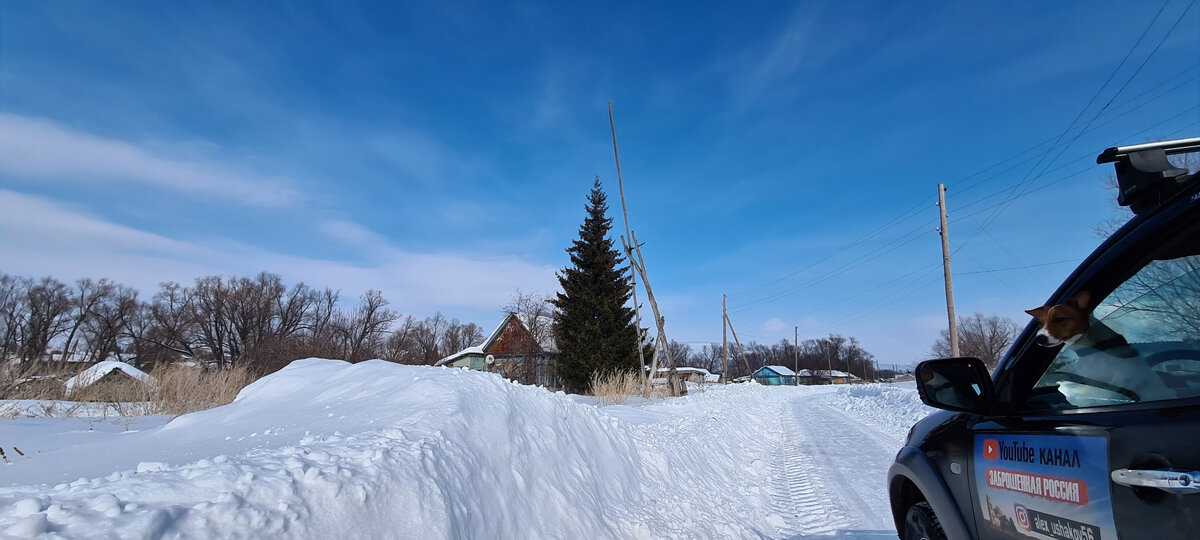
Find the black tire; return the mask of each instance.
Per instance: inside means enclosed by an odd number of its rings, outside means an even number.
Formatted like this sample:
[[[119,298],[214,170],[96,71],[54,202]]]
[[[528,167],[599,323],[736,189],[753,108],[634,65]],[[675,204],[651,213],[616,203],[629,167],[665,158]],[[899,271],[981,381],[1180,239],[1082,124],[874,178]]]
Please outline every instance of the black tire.
[[[926,502],[920,502],[911,506],[906,513],[903,540],[947,540],[945,533],[931,506]]]

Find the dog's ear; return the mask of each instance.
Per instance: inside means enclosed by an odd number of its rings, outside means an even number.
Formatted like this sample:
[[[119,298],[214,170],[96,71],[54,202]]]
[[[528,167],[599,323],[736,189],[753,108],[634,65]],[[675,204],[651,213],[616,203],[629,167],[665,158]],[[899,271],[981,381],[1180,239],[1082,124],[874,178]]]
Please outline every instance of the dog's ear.
[[[1026,310],[1026,313],[1030,315],[1036,319],[1042,321],[1048,309],[1044,306],[1041,306],[1030,310]]]
[[[1085,313],[1091,313],[1095,306],[1091,305],[1091,297],[1089,291],[1081,290],[1071,297],[1071,298],[1067,303],[1072,305]]]

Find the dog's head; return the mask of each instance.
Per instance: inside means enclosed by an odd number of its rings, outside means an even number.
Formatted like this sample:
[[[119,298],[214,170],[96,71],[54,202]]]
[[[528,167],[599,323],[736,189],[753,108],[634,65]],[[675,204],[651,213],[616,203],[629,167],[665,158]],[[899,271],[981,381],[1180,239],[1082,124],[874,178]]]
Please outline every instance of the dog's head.
[[[1089,314],[1095,306],[1091,305],[1090,293],[1081,290],[1064,303],[1053,306],[1043,306],[1025,311],[1034,317],[1042,327],[1038,332],[1036,343],[1041,346],[1052,347],[1063,343],[1072,344],[1090,328]]]

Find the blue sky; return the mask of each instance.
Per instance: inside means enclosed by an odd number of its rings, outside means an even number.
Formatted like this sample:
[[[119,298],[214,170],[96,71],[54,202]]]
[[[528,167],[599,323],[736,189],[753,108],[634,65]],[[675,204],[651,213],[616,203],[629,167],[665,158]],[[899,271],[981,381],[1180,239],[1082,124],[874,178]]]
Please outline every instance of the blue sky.
[[[19,275],[116,279],[151,295],[160,281],[269,271],[353,298],[370,288],[383,290],[395,310],[421,318],[436,312],[491,328],[514,290],[552,292],[580,223],[591,179],[599,174],[621,229],[607,103],[613,101],[630,216],[672,339],[699,344],[720,339],[722,293],[740,338],[767,343],[836,333],[857,338],[884,365],[922,359],[946,323],[935,185],[947,183],[957,312],[1003,315],[1025,324],[1023,309],[1039,305],[1098,241],[1092,229],[1116,211],[1095,154],[1109,146],[1200,135],[1200,8],[1187,0],[1165,2],[766,2],[723,5],[566,3],[68,2],[5,2],[0,14],[0,271]]]

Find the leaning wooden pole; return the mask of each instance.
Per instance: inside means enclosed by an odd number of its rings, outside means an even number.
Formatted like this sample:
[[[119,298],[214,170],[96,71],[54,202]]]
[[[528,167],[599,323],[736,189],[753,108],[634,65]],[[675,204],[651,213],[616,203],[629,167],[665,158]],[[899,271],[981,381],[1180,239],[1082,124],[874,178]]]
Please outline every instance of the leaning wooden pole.
[[[631,296],[634,304],[636,331],[638,338],[636,345],[643,382],[643,393],[648,397],[650,389],[650,379],[654,376],[653,365],[650,372],[646,373],[646,368],[643,349],[643,338],[639,304],[637,298],[636,273],[631,278]],[[622,244],[628,260],[632,260],[631,251],[628,243],[625,239],[631,237],[619,161],[619,156],[612,110],[611,99],[608,103],[610,122],[618,180],[619,191],[624,221],[625,235],[622,239]]]
[[[631,264],[642,278],[643,285],[647,290],[647,296],[653,312],[658,332],[657,342],[665,357],[668,368],[668,383],[672,395],[687,395],[686,385],[679,384],[675,363],[669,347],[665,331],[665,319],[661,314],[653,294],[647,275],[640,247],[636,237],[636,233],[631,233],[631,241],[632,249],[636,256],[636,263],[631,259]]]
[[[722,335],[722,375],[727,385],[728,383],[728,371],[727,367],[728,351],[727,337],[726,330],[728,326],[727,311],[727,298],[725,294],[723,294],[722,313],[723,322]]]
[[[727,313],[725,316],[725,321],[733,337],[748,371],[749,375],[753,378],[753,372],[752,372],[743,348],[740,343]]]

